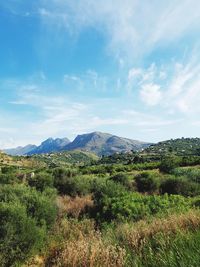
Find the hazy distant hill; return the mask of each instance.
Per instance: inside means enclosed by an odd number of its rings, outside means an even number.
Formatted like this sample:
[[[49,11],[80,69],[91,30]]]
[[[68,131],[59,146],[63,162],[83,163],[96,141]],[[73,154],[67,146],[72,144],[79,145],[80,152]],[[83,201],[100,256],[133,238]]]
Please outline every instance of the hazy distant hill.
[[[28,155],[50,153],[64,151],[78,150],[90,152],[94,153],[99,156],[104,155],[110,155],[117,152],[124,152],[133,150],[136,151],[143,149],[147,147],[152,144],[120,137],[111,134],[99,132],[93,132],[91,133],[79,135],[75,138],[73,142],[71,142],[66,138],[58,138],[56,139],[50,138],[41,143],[39,146],[35,146],[29,145],[25,147],[19,147],[14,149],[10,149],[4,150],[7,154],[14,155]]]
[[[34,149],[28,152],[27,155],[40,154],[47,153],[58,152],[62,150],[66,145],[70,143],[70,140],[67,138],[58,138],[54,139],[52,138],[48,138],[48,139],[41,143],[41,145],[40,145]]]
[[[70,142],[68,138],[58,138],[54,139],[52,138],[48,138],[48,139],[42,142],[39,146],[33,145],[28,145],[24,147],[19,147],[11,149],[8,149],[2,150],[6,153],[10,155],[19,155],[17,156],[24,155],[42,154],[45,153],[58,152],[62,150],[64,146],[65,146]]]
[[[149,146],[151,144],[143,142],[120,137],[106,133],[98,132],[94,132],[92,133],[91,133],[79,135],[75,138],[73,142],[69,143],[68,145],[64,147],[64,150],[74,150],[76,149],[85,151],[89,151],[98,155],[108,155],[112,154],[116,152],[124,152],[132,150],[140,150]]]
[[[148,147],[145,151],[149,153],[159,153],[163,154],[168,153],[174,153],[178,155],[182,155],[182,154],[186,155],[187,154],[200,155],[200,138],[179,138],[177,139],[173,139],[160,142],[156,144],[154,144]]]
[[[12,156],[19,155],[19,156],[28,154],[29,152],[37,148],[37,146],[35,145],[29,145],[31,144],[28,145],[24,147],[22,147],[20,146],[16,148],[6,149],[2,150],[7,154],[12,155]]]

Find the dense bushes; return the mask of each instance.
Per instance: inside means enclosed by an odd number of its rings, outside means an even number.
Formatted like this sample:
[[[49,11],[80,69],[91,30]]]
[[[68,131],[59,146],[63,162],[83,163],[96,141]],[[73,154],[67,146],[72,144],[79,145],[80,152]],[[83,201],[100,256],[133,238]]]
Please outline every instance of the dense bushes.
[[[71,171],[67,169],[68,170],[60,168],[59,169],[55,169],[53,173],[54,179],[54,185],[60,194],[64,194],[72,196],[81,195],[85,195],[89,193],[90,193],[91,188],[91,184],[90,179],[86,176],[75,176],[76,172]]]
[[[53,187],[53,178],[51,174],[44,172],[39,172],[28,179],[28,183],[31,187],[35,187],[36,189],[40,191],[44,191],[47,187]]]
[[[106,195],[106,190],[102,193],[94,196],[94,208],[96,212],[96,216],[98,220],[103,221],[109,221],[116,220],[121,221],[128,220],[132,220],[136,221],[155,214],[162,213],[166,213],[171,210],[180,211],[186,210],[192,205],[190,199],[187,199],[181,196],[169,195],[160,196],[152,195],[148,196],[144,196],[138,193],[130,193],[120,190],[120,188],[115,188],[114,191],[118,194],[110,194],[110,190]]]
[[[27,213],[28,216],[35,218],[37,224],[41,226],[44,225],[48,227],[52,227],[51,226],[54,222],[56,216],[55,191],[56,190],[45,191],[42,193],[39,192],[33,188],[28,187],[23,185],[17,185],[14,187],[10,185],[5,185],[0,187],[0,201],[3,202],[19,202],[24,206],[25,206]]]
[[[32,188],[21,185],[15,185],[14,187],[10,185],[4,185],[0,187],[0,255],[1,253],[0,260],[1,266],[11,266],[15,263],[22,262],[31,255],[34,251],[42,246],[46,235],[47,229],[50,229],[54,222],[56,217],[56,207],[54,202],[55,196],[55,191],[49,191],[41,193]]]
[[[141,192],[147,192],[152,193],[157,191],[159,187],[159,177],[155,173],[143,172],[135,177],[135,179],[138,191]]]
[[[144,266],[143,256],[148,254],[151,260],[150,253],[143,251],[142,257],[135,260],[136,250],[132,251],[132,244],[138,243],[138,250],[149,247],[154,251],[154,245],[160,248],[155,242],[166,242],[159,238],[166,228],[178,233],[177,226],[180,221],[180,230],[190,230],[190,226],[197,222],[199,228],[199,221],[188,215],[188,220],[177,219],[174,227],[174,221],[178,214],[184,215],[187,210],[198,210],[200,205],[200,168],[175,168],[183,163],[176,157],[168,157],[160,162],[156,160],[130,164],[123,164],[119,162],[115,164],[102,164],[96,165],[63,167],[47,169],[19,168],[5,168],[0,176],[0,266],[20,266],[31,256],[43,250],[45,245],[49,234],[50,252],[45,262],[45,256],[38,259],[44,259],[43,264],[72,266],[77,265],[91,265],[95,263],[104,266],[124,266],[126,260],[127,266],[137,266],[136,260],[142,261],[140,266]],[[135,233],[135,224],[141,225],[142,229],[140,233]],[[166,215],[174,213],[174,218],[166,222]],[[41,266],[35,262],[32,258],[30,266]],[[121,233],[119,237],[119,227],[126,225]],[[126,241],[121,240],[126,235]],[[132,225],[131,231],[127,228]],[[154,223],[148,225],[153,219]],[[147,223],[146,229],[142,227]],[[160,172],[157,170],[160,165]],[[78,218],[72,221],[71,218]],[[195,218],[199,216],[199,212]]]
[[[0,227],[0,265],[6,267],[15,266],[20,263],[29,258],[35,252],[41,247],[44,241],[46,232],[44,227],[38,227],[35,219],[29,216],[28,216],[26,208],[22,203],[14,201],[8,203],[2,202],[0,205],[0,216],[1,220]]]
[[[9,174],[5,173],[6,174],[0,174],[0,184],[13,184],[18,182],[18,180],[16,176],[17,175],[12,174]]]
[[[189,181],[184,177],[174,177],[172,176],[162,182],[160,189],[161,193],[175,194],[179,195],[188,196],[195,196],[200,194],[200,185],[196,183]]]
[[[122,172],[120,172],[110,177],[111,180],[124,186],[129,190],[135,190],[135,187],[133,179],[131,179],[130,175],[127,174]]]
[[[188,182],[189,181],[192,181],[196,183],[200,183],[200,169],[198,168],[177,168],[175,169],[174,169],[173,173],[176,177],[183,176],[187,177]]]

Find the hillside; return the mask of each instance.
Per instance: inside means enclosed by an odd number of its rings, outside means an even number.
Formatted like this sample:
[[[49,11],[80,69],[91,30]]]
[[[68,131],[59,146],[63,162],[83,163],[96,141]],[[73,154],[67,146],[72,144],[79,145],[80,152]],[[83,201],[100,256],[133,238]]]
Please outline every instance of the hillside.
[[[200,138],[180,138],[176,139],[172,139],[165,141],[160,142],[156,144],[154,144],[145,149],[145,152],[155,154],[162,154],[173,153],[177,155],[200,155]]]
[[[76,150],[76,149],[85,151],[89,151],[99,156],[104,155],[110,155],[117,152],[124,152],[134,150],[140,150],[150,145],[150,144],[147,143],[120,137],[106,133],[96,132],[95,132],[87,134],[79,135],[74,139],[74,141],[69,144],[65,147],[64,146],[64,150]]]
[[[32,155],[31,158],[36,160],[37,161],[46,163],[47,165],[52,167],[61,166],[67,166],[73,164],[77,165],[88,164],[96,161],[100,158],[94,154],[87,152],[81,151],[75,150],[77,151],[68,151],[53,153],[48,154],[44,154]]]

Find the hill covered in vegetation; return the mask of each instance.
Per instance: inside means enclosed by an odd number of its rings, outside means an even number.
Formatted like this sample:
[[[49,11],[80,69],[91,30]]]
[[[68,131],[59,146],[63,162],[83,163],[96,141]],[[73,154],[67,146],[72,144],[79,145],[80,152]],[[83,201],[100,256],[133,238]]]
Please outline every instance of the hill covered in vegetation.
[[[30,158],[28,155],[28,158],[33,159],[37,160],[35,161],[40,161],[45,163],[50,167],[69,166],[74,164],[75,165],[79,165],[90,164],[93,162],[97,162],[99,159],[100,158],[96,155],[92,153],[83,151],[76,150],[74,151],[66,151],[54,153],[50,153],[44,154],[32,155]]]
[[[177,155],[200,155],[200,138],[180,138],[178,139],[171,139],[166,141],[158,142],[160,143],[150,145],[149,147],[145,149],[145,152],[155,154],[166,154],[173,153]]]

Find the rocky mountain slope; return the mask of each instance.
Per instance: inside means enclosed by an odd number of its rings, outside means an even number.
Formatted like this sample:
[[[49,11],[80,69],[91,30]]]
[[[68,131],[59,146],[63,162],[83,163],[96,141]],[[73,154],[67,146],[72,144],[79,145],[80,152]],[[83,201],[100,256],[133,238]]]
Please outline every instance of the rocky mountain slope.
[[[116,136],[111,134],[99,132],[90,133],[79,135],[71,142],[66,138],[58,138],[56,139],[50,138],[41,143],[39,146],[35,146],[29,145],[25,147],[19,147],[15,149],[8,149],[4,150],[7,154],[14,155],[28,155],[49,153],[65,151],[80,150],[94,153],[99,156],[104,155],[110,155],[117,152],[124,152],[133,150],[135,151],[139,151],[147,147],[152,144],[125,138]]]

